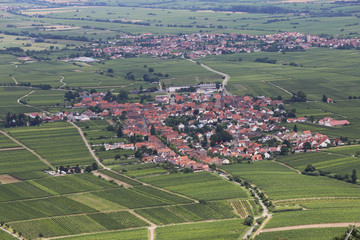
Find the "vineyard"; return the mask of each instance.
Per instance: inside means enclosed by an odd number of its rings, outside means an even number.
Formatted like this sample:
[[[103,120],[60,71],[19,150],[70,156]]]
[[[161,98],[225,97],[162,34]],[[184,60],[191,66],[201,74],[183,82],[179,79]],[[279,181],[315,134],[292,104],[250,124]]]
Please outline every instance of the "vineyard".
[[[108,170],[102,169],[98,171],[109,176],[120,181],[131,185],[134,186],[142,185],[143,184],[137,181],[124,176],[113,172]]]
[[[95,232],[130,228],[147,226],[147,223],[128,212],[124,211],[125,212],[100,213],[83,215],[67,216],[44,219],[26,221],[20,222],[10,223],[12,227],[21,232],[25,233],[25,236],[29,238],[35,238],[40,236],[40,232],[45,237],[61,236]]]
[[[239,215],[241,218],[245,218],[248,216],[255,216],[259,215],[259,211],[257,206],[254,200],[232,200],[228,202],[231,204],[231,205]]]
[[[225,202],[212,202],[205,204],[192,204],[186,205],[165,207],[153,208],[148,208],[144,209],[136,210],[136,212],[145,217],[151,221],[159,225],[164,225],[174,223],[193,222],[198,221],[213,220],[230,218],[234,218],[238,217],[234,214],[233,210],[229,204]]]

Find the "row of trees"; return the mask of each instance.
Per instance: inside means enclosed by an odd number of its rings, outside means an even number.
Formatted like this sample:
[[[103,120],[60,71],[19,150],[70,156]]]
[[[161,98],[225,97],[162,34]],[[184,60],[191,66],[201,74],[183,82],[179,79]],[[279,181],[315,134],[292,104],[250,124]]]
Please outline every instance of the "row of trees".
[[[29,117],[22,113],[18,114],[20,115],[12,114],[9,112],[8,112],[4,123],[4,127],[9,128],[9,127],[26,126],[28,125],[33,126],[37,126],[41,124],[42,123],[42,119],[38,116],[37,116],[34,118]]]

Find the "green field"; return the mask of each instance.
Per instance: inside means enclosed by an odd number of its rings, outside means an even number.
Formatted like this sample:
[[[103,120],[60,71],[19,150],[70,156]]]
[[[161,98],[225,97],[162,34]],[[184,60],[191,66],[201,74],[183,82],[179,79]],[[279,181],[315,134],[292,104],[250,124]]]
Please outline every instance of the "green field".
[[[5,232],[1,230],[0,233],[0,238],[3,240],[13,240],[18,239]]]
[[[126,240],[143,240],[147,238],[148,236],[148,230],[146,229],[135,229],[133,230],[112,231],[111,232],[99,233],[92,234],[79,236],[73,236],[68,238],[66,237],[61,239],[82,240],[115,240],[119,239]]]
[[[237,239],[242,236],[247,228],[246,226],[242,225],[243,220],[222,220],[224,221],[219,221],[203,223],[185,224],[174,226],[170,226],[160,227],[156,229],[156,233],[157,239],[195,239],[199,240],[202,239],[204,240],[209,239],[209,236],[214,239]]]
[[[228,203],[224,202],[213,202],[205,204],[196,204],[177,206],[155,208],[151,208],[138,210],[136,212],[158,225],[165,225],[173,223],[192,222],[210,220],[223,219],[230,218],[234,218],[238,217],[234,212],[232,207]]]
[[[21,222],[11,223],[11,226],[20,231],[27,237],[32,238],[38,237],[41,232],[44,237],[49,237],[87,233],[103,231],[147,226],[147,223],[141,220],[130,213],[125,211],[126,212],[99,213],[95,214],[68,216],[46,219],[34,220]]]
[[[23,127],[23,128],[10,129],[10,134],[46,159],[52,164],[58,166],[62,165],[64,166],[68,165],[85,164],[93,162],[89,152],[81,138],[76,128],[67,123],[50,123],[43,126],[30,128]]]
[[[233,175],[238,176],[249,181],[250,182],[255,184],[268,195],[270,199],[275,200],[316,197],[358,197],[360,196],[356,185],[321,176],[317,177],[302,175],[295,172],[280,164],[268,161],[264,161],[260,162],[256,162],[249,164],[239,164],[224,166],[222,168]]]
[[[355,223],[360,213],[360,210],[353,207],[360,203],[360,199],[327,199],[294,201],[282,202],[281,201],[281,205],[285,205],[298,204],[304,208],[305,210],[283,212],[279,212],[275,214],[265,227],[270,228],[290,226],[311,224],[324,223],[335,223],[339,222],[343,223]]]
[[[20,145],[19,145],[4,135],[0,134],[0,149],[3,148],[11,148],[20,147]]]
[[[147,177],[142,179],[142,181],[179,193],[183,194],[196,199],[203,200],[215,200],[235,198],[247,198],[248,196],[246,192],[242,188],[238,186],[233,183],[228,182],[220,177],[216,175],[205,172],[200,173],[186,174],[173,174],[165,176],[161,176]]]
[[[332,239],[337,236],[340,236],[345,233],[346,229],[344,228],[319,228],[317,229],[304,229],[294,230],[275,232],[262,233],[255,238],[257,240],[263,240],[276,239],[277,237],[290,239],[293,240],[311,239],[316,240],[327,240]]]
[[[24,149],[19,149],[21,150],[2,151],[0,155],[0,174],[8,173],[12,173],[28,171],[41,170],[48,169],[48,166],[41,161],[34,155],[30,152]]]
[[[0,198],[0,202],[4,202],[9,201],[26,199],[50,196],[51,194],[43,190],[36,187],[28,182],[17,182],[19,183],[6,184],[0,185],[0,191],[1,193]]]
[[[352,157],[350,153],[354,153],[354,155],[359,148],[358,146],[348,146],[344,147],[333,148],[319,152],[313,153],[297,154],[280,158],[277,159],[277,160],[302,171],[305,169],[308,164],[312,164],[316,169],[331,173],[338,173],[342,175],[352,174],[353,169],[360,171],[360,167],[359,163],[360,159],[357,157]]]

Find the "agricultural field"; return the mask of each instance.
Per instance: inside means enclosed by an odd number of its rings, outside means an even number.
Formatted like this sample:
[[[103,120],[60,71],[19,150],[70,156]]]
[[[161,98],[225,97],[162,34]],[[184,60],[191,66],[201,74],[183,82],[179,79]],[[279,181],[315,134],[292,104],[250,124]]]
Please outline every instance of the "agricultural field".
[[[165,174],[169,172],[161,167],[156,167],[154,168],[150,168],[138,170],[129,171],[124,173],[126,175],[130,177],[135,177],[135,178],[147,176],[152,175]]]
[[[142,183],[138,181],[132,179],[128,177],[124,176],[120,174],[115,173],[111,171],[103,169],[102,169],[98,171],[102,173],[103,173],[111,177],[128,184],[134,186],[142,185]]]
[[[0,233],[0,238],[4,240],[15,240],[18,239],[5,232],[1,230]]]
[[[21,180],[25,180],[36,179],[42,178],[49,177],[49,175],[45,173],[38,171],[25,171],[27,172],[23,172],[11,173],[12,176]]]
[[[52,165],[57,166],[64,165],[62,166],[70,165],[74,166],[78,164],[82,165],[92,163],[93,161],[87,149],[76,128],[67,123],[50,123],[43,126],[30,128],[23,127],[23,128],[10,129],[10,134],[15,138],[27,146],[35,151],[44,158],[48,160]]]
[[[0,202],[5,202],[9,201],[27,199],[43,197],[50,196],[51,194],[38,188],[31,184],[27,182],[17,182],[19,183],[5,184],[1,184],[0,187],[1,194],[0,197]]]
[[[73,214],[79,214],[84,213],[97,212],[97,210],[62,196],[57,197],[44,198],[29,200],[9,202],[0,204],[0,211],[3,213],[0,217],[0,221],[6,222],[26,220],[38,218],[43,218],[55,216],[59,216]]]
[[[6,136],[1,134],[0,135],[0,150],[8,148],[13,148],[20,147],[20,145],[18,145],[18,144],[14,142]]]
[[[102,213],[60,217],[27,221],[10,223],[11,226],[23,233],[25,237],[32,238],[39,237],[40,233],[45,237],[49,237],[69,235],[74,235],[83,233],[87,233],[103,231],[147,226],[147,223],[131,214],[130,212],[126,211],[122,212]]]
[[[328,240],[333,238],[336,236],[340,236],[345,233],[346,228],[316,228],[314,229],[301,229],[285,231],[270,232],[262,233],[255,238],[257,240],[261,240],[276,239],[277,237],[282,239],[285,238],[293,240],[311,239],[316,240]]]
[[[266,228],[272,228],[288,226],[304,225],[309,224],[332,223],[348,223],[350,224],[356,222],[360,213],[360,210],[353,207],[360,203],[360,200],[357,198],[352,199],[342,198],[336,199],[326,199],[308,200],[304,200],[280,202],[276,204],[283,205],[288,205],[297,204],[303,207],[305,210],[276,212],[266,226]]]
[[[212,202],[204,204],[196,204],[176,206],[154,208],[150,208],[138,210],[136,212],[158,225],[165,225],[173,223],[194,222],[198,221],[213,220],[223,219],[230,218],[234,218],[238,217],[234,212],[232,207],[226,202]]]
[[[115,231],[100,233],[91,234],[87,235],[82,234],[81,236],[73,236],[68,238],[66,237],[61,239],[82,240],[114,240],[118,239],[127,240],[143,240],[147,238],[148,238],[148,231],[147,229],[143,229],[139,229],[127,230]]]
[[[248,196],[246,192],[239,186],[233,183],[227,181],[216,175],[205,172],[199,172],[201,173],[181,174],[183,173],[176,174],[172,174],[164,176],[158,176],[142,178],[141,180],[147,183],[152,184],[156,186],[162,187],[171,191],[183,194],[190,197],[200,200],[215,200],[237,198],[247,198]]]
[[[296,109],[296,113],[298,117],[305,116],[313,116],[317,120],[321,119],[325,117],[331,117],[335,119],[342,120],[348,120],[351,124],[347,126],[337,127],[328,127],[310,123],[296,123],[298,130],[310,130],[314,132],[317,132],[328,135],[330,137],[337,138],[341,136],[346,137],[352,140],[358,139],[358,133],[360,129],[359,121],[360,117],[358,113],[359,111],[359,101],[360,100],[356,99],[336,101],[335,103],[331,104],[321,102],[317,102],[297,103],[286,106],[285,107],[286,110]],[[285,124],[289,129],[293,128],[294,124]],[[351,94],[346,94],[345,97],[347,97]],[[328,97],[328,93],[324,92]]]
[[[233,94],[242,95],[246,94],[261,95],[273,97],[280,95],[285,99],[292,97],[277,87],[279,86],[291,92],[297,92],[301,90],[307,94],[307,99],[321,101],[323,94],[335,100],[344,100],[351,96],[357,96],[360,89],[357,84],[360,73],[354,66],[355,62],[358,61],[358,51],[350,50],[335,50],[318,48],[307,50],[303,52],[287,52],[286,54],[265,52],[261,52],[250,54],[238,54],[219,56],[209,56],[199,61],[217,70],[227,73],[231,76],[228,87]],[[276,64],[254,62],[258,58],[262,58],[265,57],[277,60]],[[329,109],[333,106],[339,106],[343,102],[338,102],[334,105],[330,104]],[[292,62],[296,63],[298,67],[288,65]],[[312,107],[313,103],[306,103],[308,105]],[[341,84],[337,79],[342,79]],[[237,61],[240,57],[243,61]],[[347,111],[346,107],[343,111]],[[353,111],[353,115],[357,114]]]
[[[175,239],[173,240],[182,239],[194,239],[201,240],[209,239],[209,236],[214,239],[237,239],[243,236],[248,227],[243,225],[243,220],[239,219],[235,220],[224,220],[212,222],[199,223],[185,224],[170,226],[160,227],[156,229],[156,233],[157,239]]]
[[[331,148],[320,152],[311,153],[299,154],[278,158],[277,161],[282,162],[286,164],[302,171],[305,169],[308,164],[312,164],[316,169],[324,171],[324,172],[337,173],[344,175],[348,174],[351,175],[353,170],[354,169],[360,172],[360,168],[359,164],[360,158],[351,156],[350,152],[355,154],[360,149],[359,146],[346,146],[344,147]]]
[[[41,170],[48,169],[49,167],[41,161],[34,155],[30,152],[25,149],[18,149],[20,150],[15,150],[1,151],[0,158],[0,174],[13,173],[19,172],[30,171]]]
[[[95,195],[125,207],[133,209],[140,208],[169,205],[185,203],[192,202],[187,199],[176,195],[159,190],[149,187],[136,187],[134,188],[127,188],[129,189],[120,188],[111,190],[99,191],[92,193]]]
[[[36,109],[26,106],[18,104],[16,100],[32,91],[30,90],[32,89],[9,87],[0,87],[0,119],[5,119],[8,112],[19,114],[17,113],[27,113],[36,111]]]
[[[227,202],[234,208],[236,212],[241,218],[245,218],[248,216],[257,216],[260,214],[259,209],[254,200],[232,200]]]
[[[113,188],[117,187],[117,185],[106,181],[97,177],[92,174],[88,174],[84,173],[85,174],[78,174],[46,178],[31,180],[30,183],[54,195],[59,195],[71,193],[99,190]]]
[[[319,197],[360,197],[360,193],[356,190],[358,189],[356,185],[325,177],[320,176],[318,177],[310,176],[299,174],[292,170],[275,162],[267,161],[263,161],[261,162],[254,162],[250,164],[239,164],[224,166],[220,167],[235,176],[237,176],[250,182],[255,184],[268,195],[271,200],[277,200]]]

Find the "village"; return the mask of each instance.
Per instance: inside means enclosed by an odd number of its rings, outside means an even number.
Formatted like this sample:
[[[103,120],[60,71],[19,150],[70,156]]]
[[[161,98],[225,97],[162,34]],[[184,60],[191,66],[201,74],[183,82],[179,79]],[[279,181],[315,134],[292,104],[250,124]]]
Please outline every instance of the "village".
[[[295,32],[284,32],[280,33],[263,35],[235,34],[221,34],[197,33],[182,35],[174,35],[156,36],[150,33],[144,33],[137,35],[122,35],[119,40],[109,42],[114,47],[98,48],[91,48],[94,57],[103,57],[107,55],[114,59],[126,57],[130,55],[137,56],[144,54],[159,57],[177,57],[181,56],[192,59],[205,57],[208,55],[220,55],[236,53],[248,53],[264,51],[274,52],[301,51],[314,47],[323,47],[343,49],[356,48],[360,48],[360,39],[356,38],[338,38],[328,39],[325,37]]]
[[[197,92],[185,93],[173,92],[155,97],[155,102],[145,104],[135,103],[119,103],[115,101],[110,102],[106,100],[106,93],[92,93],[84,92],[80,94],[80,102],[73,104],[72,111],[59,112],[53,116],[44,116],[38,113],[30,113],[30,118],[41,117],[44,122],[67,120],[72,122],[87,121],[97,119],[112,118],[122,123],[120,127],[121,134],[131,140],[126,142],[103,143],[103,151],[109,151],[117,149],[136,150],[142,162],[164,163],[169,162],[182,168],[188,168],[194,171],[209,171],[211,166],[247,161],[258,161],[268,159],[272,159],[277,156],[291,154],[296,152],[317,151],[322,148],[344,145],[344,142],[339,139],[331,139],[325,135],[308,131],[294,132],[279,124],[282,123],[293,123],[310,122],[306,117],[287,118],[283,101],[261,96],[257,97],[243,96],[224,96],[223,92],[218,92],[208,84],[206,86],[209,91],[204,92],[202,88]],[[339,126],[351,124],[346,120],[335,120],[327,116],[316,123],[327,126]],[[102,110],[97,112],[90,111],[90,107],[97,107]],[[77,109],[89,109],[80,113]]]

